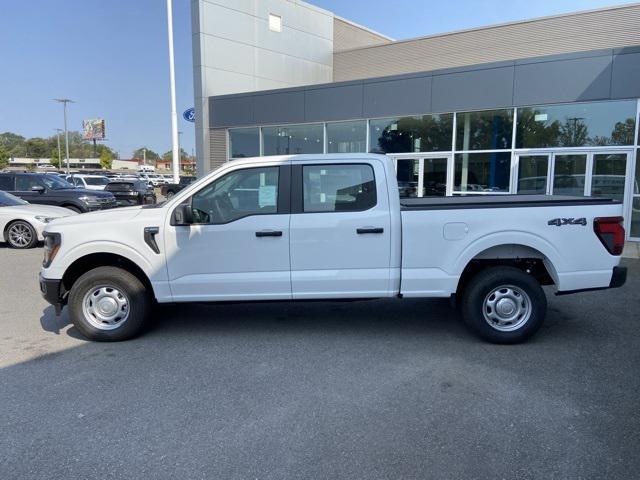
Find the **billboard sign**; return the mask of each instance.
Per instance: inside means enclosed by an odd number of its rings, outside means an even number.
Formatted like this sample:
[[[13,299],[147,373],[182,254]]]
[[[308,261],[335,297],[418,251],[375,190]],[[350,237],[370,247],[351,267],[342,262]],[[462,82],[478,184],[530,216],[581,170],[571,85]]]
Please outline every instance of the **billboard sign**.
[[[105,140],[105,123],[104,119],[90,119],[83,121],[83,135],[84,139],[89,140]]]
[[[191,122],[195,122],[195,108],[192,107],[183,112],[183,118],[187,121]]]

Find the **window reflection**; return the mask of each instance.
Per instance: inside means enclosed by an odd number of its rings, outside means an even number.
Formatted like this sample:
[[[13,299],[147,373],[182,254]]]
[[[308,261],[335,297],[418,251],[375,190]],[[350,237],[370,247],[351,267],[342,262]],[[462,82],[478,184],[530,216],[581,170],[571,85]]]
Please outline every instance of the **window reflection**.
[[[413,197],[417,197],[418,190],[419,168],[419,160],[415,159],[397,159],[397,179],[400,196],[402,198]]]
[[[327,123],[326,127],[327,133],[327,153],[351,153],[366,152],[366,121],[355,121]]]
[[[278,127],[263,127],[262,131],[263,137],[263,152],[265,156],[272,155],[305,154],[322,153],[324,149],[323,145],[324,131],[322,124],[310,124],[308,125],[294,125]]]
[[[508,192],[509,188],[511,152],[494,152],[492,153],[468,153],[455,155],[455,175],[454,188],[456,191],[472,193],[475,192]]]
[[[497,110],[474,112],[458,113],[456,120],[456,146],[457,150],[479,150],[510,149],[513,132],[513,109],[505,109],[503,110]]]
[[[565,155],[554,155],[553,194],[560,195],[569,195],[584,196],[584,191],[587,154],[572,155],[569,154]]]
[[[430,115],[370,120],[370,151],[377,153],[403,153],[416,152],[447,151],[451,150],[452,136],[453,114],[436,114]]]
[[[583,104],[572,104],[543,106],[519,108],[517,115],[517,133],[516,148],[566,147],[621,145],[633,145],[634,141],[636,101],[615,101]]]
[[[229,149],[231,158],[239,158],[259,156],[259,128],[238,128],[238,129],[229,129]]]
[[[423,171],[423,187],[422,196],[424,197],[437,196],[446,196],[446,180],[447,158],[426,158],[422,161],[424,162]]]
[[[595,154],[593,158],[593,169],[591,191],[592,196],[612,198],[619,200],[623,200],[624,194],[627,154]]]
[[[546,194],[547,188],[548,155],[536,155],[534,156],[520,156],[518,163],[518,179],[517,194]]]

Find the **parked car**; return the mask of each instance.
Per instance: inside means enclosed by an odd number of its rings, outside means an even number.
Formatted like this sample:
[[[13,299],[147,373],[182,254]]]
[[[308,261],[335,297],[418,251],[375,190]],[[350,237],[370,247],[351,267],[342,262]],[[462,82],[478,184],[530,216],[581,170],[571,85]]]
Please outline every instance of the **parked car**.
[[[174,195],[184,188],[192,183],[196,180],[196,176],[181,176],[179,184],[171,183],[166,184],[160,186],[160,191],[163,196],[168,199],[172,198]]]
[[[103,175],[72,174],[65,178],[68,182],[74,185],[79,188],[84,188],[90,190],[104,190],[106,186],[110,182],[109,178]]]
[[[3,239],[11,248],[24,249],[31,248],[44,239],[42,233],[46,224],[58,218],[74,215],[75,213],[65,208],[43,205],[33,205],[4,191],[0,191],[0,230]]]
[[[56,220],[45,228],[45,256],[40,276],[42,295],[60,311],[67,304],[70,319],[83,335],[94,340],[123,340],[136,336],[150,315],[152,302],[164,303],[228,301],[443,297],[459,300],[464,321],[478,336],[495,343],[516,343],[531,337],[543,323],[548,303],[541,285],[552,285],[558,294],[622,286],[626,279],[626,268],[618,266],[624,243],[621,202],[604,198],[530,195],[494,195],[400,199],[392,159],[373,154],[329,154],[261,158],[231,161],[161,204]]]
[[[155,187],[160,186],[163,182],[158,175],[156,175],[152,173],[140,173],[138,176],[139,179],[144,181],[151,187]]]
[[[5,191],[33,204],[53,205],[67,208],[79,213],[116,207],[116,199],[111,193],[78,188],[53,174],[35,173],[1,173],[0,178],[0,191]]]
[[[115,196],[118,206],[131,206],[149,204],[156,204],[156,197],[152,188],[149,188],[145,181],[138,180],[122,180],[118,179],[112,181],[106,186],[105,190],[111,193]]]

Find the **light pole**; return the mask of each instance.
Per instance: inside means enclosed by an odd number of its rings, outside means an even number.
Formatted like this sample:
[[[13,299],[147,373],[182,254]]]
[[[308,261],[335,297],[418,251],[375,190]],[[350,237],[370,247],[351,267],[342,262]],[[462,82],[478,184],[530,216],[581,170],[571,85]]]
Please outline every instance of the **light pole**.
[[[174,183],[179,183],[179,143],[177,118],[176,99],[175,76],[174,56],[173,35],[172,6],[172,0],[167,0],[168,41],[169,51],[170,82],[171,100],[171,121],[172,143],[172,170]]]
[[[62,159],[61,160],[61,155],[60,136],[60,132],[63,130],[59,128],[56,128],[55,131],[56,131],[58,154],[58,168],[60,168]]]
[[[60,99],[54,99],[55,102],[63,103],[64,117],[64,123],[65,141],[66,163],[66,170],[67,176],[69,173],[69,147],[68,140],[67,117],[67,103],[75,103],[71,100],[66,98],[62,98]]]

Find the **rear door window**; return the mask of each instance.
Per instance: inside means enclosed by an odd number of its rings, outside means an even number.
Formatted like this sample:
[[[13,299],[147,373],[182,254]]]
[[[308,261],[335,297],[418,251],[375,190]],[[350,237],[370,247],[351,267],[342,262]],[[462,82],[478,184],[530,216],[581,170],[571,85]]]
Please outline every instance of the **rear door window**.
[[[9,175],[0,175],[0,190],[5,191],[14,191],[14,183],[13,176]]]
[[[303,167],[303,211],[307,213],[328,212],[352,212],[368,210],[376,205],[376,188],[373,168],[366,164],[339,164],[335,165],[308,165]]]
[[[16,175],[16,191],[31,191],[32,187],[37,186],[44,186],[41,181],[39,177],[34,175]]]

